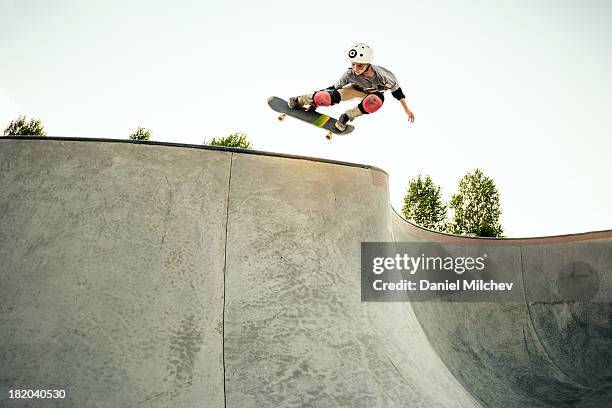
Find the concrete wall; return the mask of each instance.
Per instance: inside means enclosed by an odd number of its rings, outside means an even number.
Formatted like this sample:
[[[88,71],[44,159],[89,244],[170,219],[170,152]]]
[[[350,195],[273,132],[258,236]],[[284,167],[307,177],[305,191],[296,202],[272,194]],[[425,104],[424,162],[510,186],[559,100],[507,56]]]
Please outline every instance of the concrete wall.
[[[428,232],[403,221],[390,207],[387,174],[374,168],[293,157],[172,145],[85,140],[37,140],[0,138],[0,406],[81,406],[334,407],[602,407],[610,405],[612,338],[610,303],[529,303],[529,290],[595,282],[602,293],[608,292],[612,261],[605,250],[590,254],[582,245],[592,242],[609,243],[612,232],[528,240],[475,240]],[[363,303],[360,296],[360,242],[456,242],[495,247],[506,271],[523,275],[525,301],[517,303]],[[62,388],[69,394],[66,401],[8,401],[7,389]]]

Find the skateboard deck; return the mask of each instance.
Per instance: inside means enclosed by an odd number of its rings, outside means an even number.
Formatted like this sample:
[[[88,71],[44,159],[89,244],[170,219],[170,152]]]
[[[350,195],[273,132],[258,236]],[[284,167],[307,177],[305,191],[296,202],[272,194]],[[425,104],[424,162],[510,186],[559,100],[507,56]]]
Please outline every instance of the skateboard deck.
[[[354,126],[348,124],[345,130],[341,132],[335,127],[336,119],[332,117],[316,111],[307,112],[301,108],[289,108],[286,101],[277,97],[273,96],[268,99],[268,105],[275,111],[280,113],[278,118],[281,122],[288,115],[300,120],[321,128],[326,129],[328,132],[326,136],[328,139],[332,139],[332,134],[345,135],[352,132],[354,130]]]

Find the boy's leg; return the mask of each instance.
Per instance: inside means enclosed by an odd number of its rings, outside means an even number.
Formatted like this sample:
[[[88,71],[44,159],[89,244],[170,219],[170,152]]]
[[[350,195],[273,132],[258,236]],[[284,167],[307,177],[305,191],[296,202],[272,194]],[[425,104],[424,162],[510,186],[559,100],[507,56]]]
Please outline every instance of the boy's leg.
[[[345,87],[337,90],[340,95],[341,99],[341,101],[345,101],[355,99],[362,99],[367,96],[367,94],[356,89],[351,85]]]
[[[376,92],[371,94],[360,93],[365,96],[358,105],[348,110],[343,114],[341,115],[336,123],[336,128],[341,131],[344,131],[348,122],[351,121],[364,114],[368,114],[376,112],[382,105],[384,101],[384,95],[380,92]]]
[[[292,109],[297,108],[299,108],[307,106],[313,106],[314,102],[313,97],[314,96],[310,94],[308,95],[302,95],[295,97],[290,97],[288,100],[288,107]]]
[[[318,91],[312,94],[307,94],[289,98],[288,102],[288,106],[293,109],[294,108],[309,106],[315,108],[319,106],[331,106],[343,101],[360,98],[364,98],[367,94],[357,90],[351,85],[338,90],[332,89],[326,89]]]
[[[356,89],[351,85],[349,86],[345,87],[338,90],[340,94],[342,101],[357,99],[364,99],[369,95]],[[357,117],[362,115],[364,113],[359,109],[359,105],[346,111],[345,114],[347,115],[349,120],[353,120]]]

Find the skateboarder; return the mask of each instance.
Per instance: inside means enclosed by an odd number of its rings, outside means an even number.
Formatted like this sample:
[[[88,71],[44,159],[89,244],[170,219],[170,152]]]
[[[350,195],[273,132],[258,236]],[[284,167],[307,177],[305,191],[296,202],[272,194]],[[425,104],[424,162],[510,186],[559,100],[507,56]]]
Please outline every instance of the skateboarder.
[[[309,110],[313,110],[320,106],[331,106],[343,101],[360,98],[361,102],[341,115],[335,125],[339,131],[344,131],[348,122],[362,115],[376,112],[382,105],[384,101],[383,91],[390,90],[393,97],[400,101],[407,115],[410,122],[414,122],[414,115],[408,107],[403,93],[395,76],[388,70],[380,66],[372,65],[373,59],[373,50],[366,44],[358,43],[350,48],[348,55],[351,66],[334,85],[326,89],[318,91],[313,94],[303,95],[289,98],[288,103],[289,108],[303,108]]]

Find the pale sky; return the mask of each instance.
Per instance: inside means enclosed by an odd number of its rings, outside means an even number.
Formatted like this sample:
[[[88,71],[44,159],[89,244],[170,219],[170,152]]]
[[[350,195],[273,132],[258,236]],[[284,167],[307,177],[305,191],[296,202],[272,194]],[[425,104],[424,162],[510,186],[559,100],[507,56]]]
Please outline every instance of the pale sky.
[[[501,196],[503,228],[509,237],[539,236],[612,229],[612,190],[610,186],[612,141],[612,2],[602,1],[411,1],[227,1],[0,0],[0,129],[21,114],[41,119],[49,136],[125,138],[140,125],[152,130],[155,141],[201,144],[202,140],[239,131],[245,132],[258,150],[311,156],[375,165],[390,173],[391,202],[399,212],[408,181],[419,174],[429,174],[448,200],[465,173],[478,167],[497,184]],[[331,86],[349,65],[345,55],[353,42],[367,42],[374,50],[374,63],[394,72],[417,119],[411,125],[398,102],[388,93],[382,110],[353,122],[357,129],[350,135],[326,141],[325,132],[290,118],[280,123],[265,101],[271,95],[285,98]],[[346,102],[325,111],[336,116],[358,102]]]

